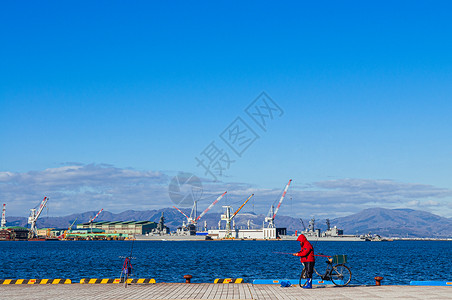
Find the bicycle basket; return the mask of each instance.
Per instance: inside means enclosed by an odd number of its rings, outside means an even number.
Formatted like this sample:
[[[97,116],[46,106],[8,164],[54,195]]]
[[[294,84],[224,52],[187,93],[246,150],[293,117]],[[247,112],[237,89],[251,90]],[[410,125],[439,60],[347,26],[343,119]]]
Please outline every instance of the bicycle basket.
[[[334,255],[333,258],[333,263],[336,264],[343,264],[347,263],[347,255]]]

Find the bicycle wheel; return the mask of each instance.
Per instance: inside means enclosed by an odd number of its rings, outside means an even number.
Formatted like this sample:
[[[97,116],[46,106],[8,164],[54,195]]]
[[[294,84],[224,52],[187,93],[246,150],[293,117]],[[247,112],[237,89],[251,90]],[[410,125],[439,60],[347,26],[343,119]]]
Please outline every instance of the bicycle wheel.
[[[124,277],[124,287],[127,288],[128,282],[127,284],[128,280],[128,276],[127,273]]]
[[[306,280],[305,282],[306,276],[306,270],[304,267],[303,269],[300,276],[299,282],[299,286],[302,287],[306,284]],[[302,283],[303,280],[303,285]]]
[[[344,286],[348,285],[351,280],[351,276],[352,274],[349,268],[343,264],[339,264],[334,266],[333,267],[331,273],[331,279],[333,283],[337,286]]]
[[[131,269],[131,265],[130,261],[126,258],[123,268],[122,273],[123,271],[124,277],[124,287],[127,288],[128,283],[128,279],[131,274],[130,273]]]

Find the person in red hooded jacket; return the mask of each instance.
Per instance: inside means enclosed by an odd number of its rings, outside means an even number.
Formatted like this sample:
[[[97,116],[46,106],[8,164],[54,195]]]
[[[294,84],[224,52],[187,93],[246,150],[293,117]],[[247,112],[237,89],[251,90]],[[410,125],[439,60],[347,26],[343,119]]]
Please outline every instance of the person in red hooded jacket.
[[[300,243],[301,249],[298,253],[293,253],[294,256],[299,256],[300,258],[301,263],[303,263],[306,270],[306,275],[307,281],[303,288],[312,288],[312,278],[315,261],[314,250],[311,244],[302,233],[298,238],[297,241],[301,242]]]

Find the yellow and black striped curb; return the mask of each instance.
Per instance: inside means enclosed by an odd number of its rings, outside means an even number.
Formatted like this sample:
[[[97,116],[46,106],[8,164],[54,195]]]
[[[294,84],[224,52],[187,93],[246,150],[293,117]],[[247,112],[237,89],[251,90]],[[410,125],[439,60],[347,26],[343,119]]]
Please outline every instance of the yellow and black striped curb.
[[[80,280],[80,284],[115,284],[124,283],[124,279],[117,278],[113,279],[109,278],[100,279],[96,278],[84,278]],[[129,278],[126,283],[133,284],[152,284],[156,283],[155,279],[151,278]]]
[[[69,279],[0,279],[0,285],[10,285],[17,284],[15,285],[24,284],[72,284],[72,281]],[[80,280],[80,284],[115,284],[124,283],[124,279],[117,278],[115,279],[108,279],[84,278]],[[143,278],[129,278],[126,283],[133,284],[152,284],[156,283],[155,279]]]
[[[69,279],[0,279],[0,284],[6,285],[11,284],[61,284],[70,284],[73,282]]]
[[[217,278],[214,282],[215,284],[220,283],[226,284],[229,283],[244,283],[243,278],[227,278],[223,279]]]

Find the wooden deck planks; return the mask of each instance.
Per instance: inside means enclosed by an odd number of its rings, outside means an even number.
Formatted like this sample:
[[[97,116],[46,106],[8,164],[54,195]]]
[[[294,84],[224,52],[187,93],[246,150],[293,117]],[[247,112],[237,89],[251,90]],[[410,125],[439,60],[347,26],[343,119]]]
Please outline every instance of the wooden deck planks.
[[[283,288],[278,285],[227,284],[215,284],[203,283],[199,284],[169,283],[161,283],[148,285],[131,285],[125,288],[121,285],[23,285],[10,285],[0,286],[0,298],[10,300],[33,299],[56,299],[60,300],[87,299],[106,300],[131,299],[135,300],[142,299],[177,299],[181,300],[196,299],[222,299],[291,300],[334,299],[444,299],[452,299],[452,287],[408,286],[366,286],[334,287],[316,286],[311,290],[304,290],[297,286]]]

